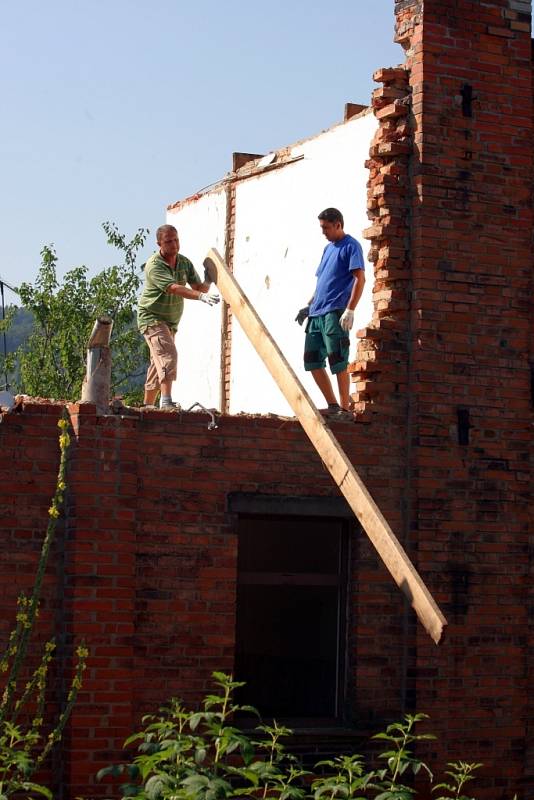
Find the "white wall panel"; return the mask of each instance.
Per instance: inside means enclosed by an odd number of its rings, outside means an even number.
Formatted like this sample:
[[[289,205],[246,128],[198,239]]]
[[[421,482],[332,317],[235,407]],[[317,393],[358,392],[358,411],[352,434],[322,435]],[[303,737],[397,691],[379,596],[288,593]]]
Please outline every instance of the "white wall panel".
[[[178,378],[173,388],[173,398],[186,409],[196,401],[207,407],[219,408],[221,377],[220,365],[221,351],[221,306],[209,307],[202,302],[185,300],[183,313],[176,339],[178,350]],[[226,195],[223,188],[201,196],[167,212],[167,222],[178,229],[180,244],[180,252],[191,260],[202,280],[204,274],[203,261],[209,249],[215,246],[223,255],[225,246]]]
[[[317,216],[326,207],[334,206],[341,210],[345,219],[345,231],[359,240],[367,256],[368,246],[361,236],[362,230],[368,226],[366,185],[368,174],[364,166],[377,122],[371,113],[342,124],[292,148],[291,156],[305,156],[302,160],[238,183],[236,193],[236,224],[234,254],[234,274],[269,330],[316,403],[324,407],[324,400],[301,365],[305,331],[293,321],[298,309],[306,304],[315,288],[315,275],[326,241],[321,233]],[[268,372],[236,322],[233,329],[230,409],[232,413],[245,412],[292,414],[290,409]],[[369,322],[372,314],[372,265],[366,261],[366,287],[358,307],[351,339],[351,358],[355,351],[355,331]]]

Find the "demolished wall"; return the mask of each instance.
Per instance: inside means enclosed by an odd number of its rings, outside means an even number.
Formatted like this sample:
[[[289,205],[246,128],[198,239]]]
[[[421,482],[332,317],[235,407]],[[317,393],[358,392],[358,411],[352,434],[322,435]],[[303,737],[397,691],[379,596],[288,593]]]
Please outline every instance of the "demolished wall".
[[[447,578],[456,633],[432,661],[434,677],[417,683],[417,704],[440,716],[444,705],[458,714],[446,724],[451,739],[460,736],[482,762],[487,761],[492,742],[505,728],[513,738],[500,750],[503,759],[526,756],[524,786],[527,797],[533,792],[532,704],[516,707],[517,696],[532,679],[532,667],[520,659],[510,664],[510,653],[532,652],[533,625],[531,595],[524,588],[532,582],[532,157],[531,3],[512,0],[446,2],[398,0],[396,7],[396,38],[406,50],[406,81],[398,70],[380,70],[375,77],[386,86],[372,98],[379,128],[370,152],[369,209],[372,225],[367,231],[376,272],[374,316],[371,325],[362,332],[357,361],[352,367],[358,410],[376,425],[385,413],[396,417],[405,432],[406,496],[406,539],[418,542],[419,566],[433,564]],[[465,717],[477,721],[477,728],[466,738]],[[422,664],[424,647],[418,646],[418,666]]]
[[[396,1],[397,37],[407,52],[402,71],[382,69],[373,102],[380,124],[369,155],[370,243],[376,278],[373,322],[362,332],[356,365],[356,424],[339,425],[335,432],[449,620],[443,643],[436,648],[419,627],[364,537],[353,528],[348,597],[347,680],[342,724],[363,737],[407,711],[429,712],[438,740],[420,751],[436,767],[457,759],[483,762],[480,798],[534,797],[533,696],[534,661],[532,487],[532,77],[529,4],[523,0],[454,0]],[[72,455],[64,544],[48,576],[44,626],[56,615],[66,633],[64,663],[75,641],[85,636],[91,652],[88,677],[64,747],[65,785],[86,796],[96,769],[114,760],[140,714],[174,693],[193,701],[204,691],[212,668],[231,668],[234,659],[237,544],[236,516],[228,504],[229,494],[333,498],[336,491],[296,422],[277,417],[223,416],[218,431],[209,433],[204,415],[155,412],[97,418],[90,406],[70,408],[77,436]],[[13,609],[17,590],[31,580],[57,458],[55,442],[56,405],[27,403],[21,411],[5,416],[0,427],[3,552],[1,602],[4,627]],[[89,793],[107,795],[101,786]]]
[[[295,322],[297,311],[307,303],[315,288],[315,274],[325,242],[316,217],[327,206],[339,206],[345,214],[347,231],[359,238],[366,219],[365,186],[367,176],[365,161],[369,144],[377,125],[373,116],[367,109],[314,136],[267,155],[263,160],[256,157],[236,167],[225,180],[200,195],[169,206],[166,220],[178,227],[183,251],[200,266],[209,249],[216,246],[276,341],[284,346],[284,353],[318,405],[322,404],[317,388],[305,375],[302,360],[305,333]],[[217,311],[187,306],[176,338],[182,363],[181,373],[189,378],[176,384],[176,399],[186,408],[195,400],[233,413],[292,413],[238,325],[233,323],[229,309],[221,308],[222,332],[213,331]],[[368,269],[368,281],[356,315],[356,326],[361,327],[371,319],[372,275]],[[199,363],[213,363],[213,352],[218,350],[222,334],[223,360],[211,376],[209,388],[198,372]],[[217,242],[214,236],[215,213],[207,219],[207,210],[225,205],[226,215],[217,210]],[[215,380],[222,381],[222,392],[213,389]],[[186,344],[193,339],[197,342],[194,350]],[[207,336],[198,337],[198,331],[206,329]]]

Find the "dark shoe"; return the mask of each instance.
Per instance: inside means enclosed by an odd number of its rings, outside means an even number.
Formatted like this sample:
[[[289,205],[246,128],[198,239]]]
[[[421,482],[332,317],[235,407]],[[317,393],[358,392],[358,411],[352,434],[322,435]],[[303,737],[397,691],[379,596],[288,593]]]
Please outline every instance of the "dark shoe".
[[[330,417],[335,416],[342,411],[341,407],[337,404],[333,404],[324,409],[319,409],[319,411],[322,415],[326,417]]]
[[[329,418],[334,421],[345,422],[354,422],[355,418],[353,412],[341,408],[337,413],[330,416]]]
[[[354,416],[352,412],[344,409],[337,405],[336,406],[332,405],[325,409],[320,409],[320,413],[326,418],[330,421],[343,421],[347,422],[350,421],[354,421]]]

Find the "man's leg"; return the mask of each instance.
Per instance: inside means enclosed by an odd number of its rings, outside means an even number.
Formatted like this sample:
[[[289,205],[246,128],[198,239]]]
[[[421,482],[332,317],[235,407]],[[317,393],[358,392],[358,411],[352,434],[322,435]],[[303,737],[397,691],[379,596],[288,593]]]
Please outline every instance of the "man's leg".
[[[144,334],[151,354],[151,362],[148,370],[144,398],[145,405],[153,405],[160,390],[162,397],[170,401],[173,383],[176,377],[177,361],[177,354],[174,342],[174,335],[164,323],[148,327]]]
[[[160,385],[161,387],[161,394],[162,404],[171,404],[172,398],[172,385],[174,381],[166,379],[161,381]]]
[[[304,366],[306,371],[310,372],[316,384],[320,390],[328,406],[337,406],[337,402],[330,379],[325,368],[325,361],[327,353],[323,333],[323,321],[322,317],[313,317],[308,320],[306,329],[306,333],[304,353]]]
[[[159,390],[159,381],[153,357],[151,355],[145,383],[144,396],[144,405],[154,405],[156,401]]]
[[[144,405],[155,405],[159,389],[145,389],[144,394]]]
[[[320,369],[314,369],[310,371],[316,383],[328,405],[333,405],[338,404],[328,375],[325,368]]]
[[[158,394],[161,389],[161,396],[172,396],[172,387],[173,381],[161,381],[160,388],[152,389],[145,389],[144,396],[144,405],[154,405],[156,402]]]
[[[344,410],[349,411],[350,409],[350,377],[348,372],[346,369],[336,374],[340,398],[340,405]]]
[[[331,371],[336,377],[339,394],[339,404],[343,410],[350,411],[350,377],[347,371],[350,344],[347,332],[342,329],[339,322],[341,311],[334,311],[326,314],[324,318],[324,333],[329,365]]]

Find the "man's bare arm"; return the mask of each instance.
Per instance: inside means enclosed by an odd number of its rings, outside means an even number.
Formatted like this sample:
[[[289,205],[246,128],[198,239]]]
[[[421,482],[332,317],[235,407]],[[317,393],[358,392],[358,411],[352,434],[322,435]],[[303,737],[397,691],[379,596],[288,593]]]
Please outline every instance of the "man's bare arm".
[[[365,283],[365,273],[363,269],[358,269],[353,271],[354,279],[350,297],[347,306],[348,310],[354,310],[356,307],[361,297]]]
[[[361,269],[353,270],[354,280],[350,297],[346,308],[341,316],[339,321],[342,329],[348,332],[352,329],[354,318],[354,311],[362,294],[365,282],[365,272]]]
[[[197,284],[193,284],[191,288],[183,285],[174,283],[169,285],[166,290],[166,293],[171,294],[189,299],[197,300],[200,299],[200,295],[209,291],[209,285],[205,283]]]

